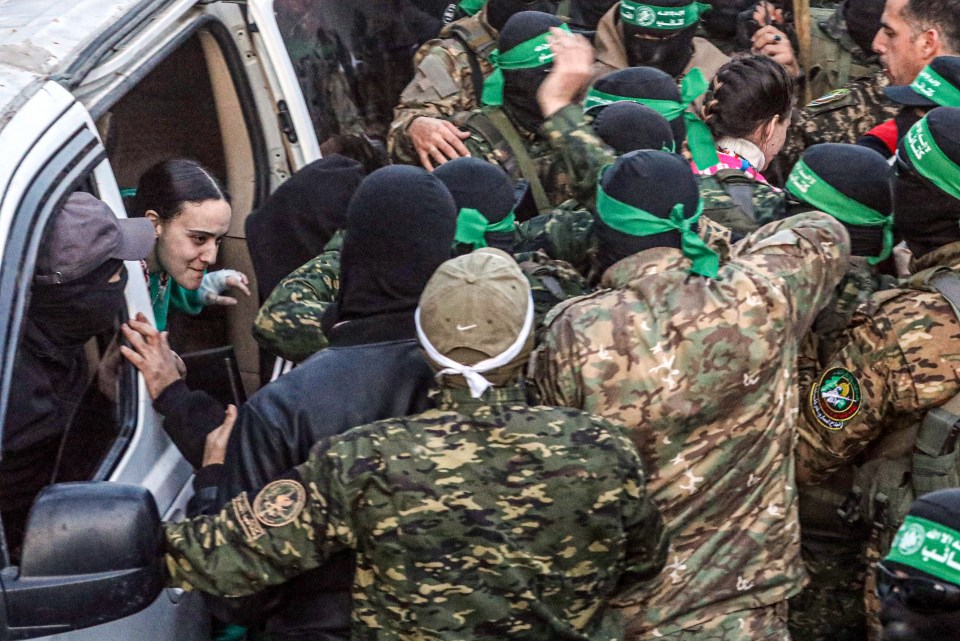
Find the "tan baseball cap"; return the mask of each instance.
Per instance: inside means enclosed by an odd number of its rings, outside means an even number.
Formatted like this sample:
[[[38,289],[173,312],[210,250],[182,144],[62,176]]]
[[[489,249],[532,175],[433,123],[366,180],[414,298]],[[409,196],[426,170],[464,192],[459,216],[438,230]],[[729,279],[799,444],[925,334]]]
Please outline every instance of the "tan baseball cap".
[[[487,247],[449,260],[443,263],[429,280],[420,298],[419,322],[423,334],[440,354],[460,363],[472,365],[482,360],[502,354],[516,342],[526,320],[530,303],[530,284],[514,259],[504,251]]]

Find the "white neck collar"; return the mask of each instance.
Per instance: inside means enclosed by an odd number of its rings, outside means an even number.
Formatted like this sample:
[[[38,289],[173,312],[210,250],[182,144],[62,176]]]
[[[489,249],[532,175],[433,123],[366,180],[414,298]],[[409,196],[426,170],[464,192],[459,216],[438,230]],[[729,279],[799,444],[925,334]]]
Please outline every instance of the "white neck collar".
[[[727,150],[745,159],[758,171],[762,171],[766,164],[765,155],[757,145],[750,141],[743,138],[722,137],[717,142],[717,146]]]

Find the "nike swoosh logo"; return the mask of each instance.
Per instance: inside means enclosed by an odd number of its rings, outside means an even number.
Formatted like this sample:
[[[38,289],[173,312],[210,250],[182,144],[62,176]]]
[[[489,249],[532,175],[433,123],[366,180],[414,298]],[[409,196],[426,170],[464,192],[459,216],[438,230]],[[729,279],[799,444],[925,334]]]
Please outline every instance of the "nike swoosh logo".
[[[457,327],[458,331],[466,331],[477,327],[477,325],[476,324],[466,325],[466,326],[458,324]]]

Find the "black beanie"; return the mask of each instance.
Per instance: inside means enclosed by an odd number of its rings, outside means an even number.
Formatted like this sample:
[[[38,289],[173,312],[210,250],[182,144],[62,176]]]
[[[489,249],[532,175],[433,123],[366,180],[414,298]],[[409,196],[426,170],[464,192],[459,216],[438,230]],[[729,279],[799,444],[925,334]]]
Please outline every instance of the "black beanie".
[[[261,303],[287,275],[320,253],[335,231],[344,227],[348,203],[364,177],[364,170],[359,162],[334,154],[315,161],[305,166],[280,185],[260,208],[248,216],[245,222],[247,241],[257,281]]]
[[[360,185],[349,204],[345,236],[341,259],[341,286],[337,302],[334,323],[384,313],[415,310],[424,286],[437,267],[449,257],[455,231],[457,208],[452,196],[440,180],[421,168],[397,165],[379,169],[368,176]]]
[[[549,14],[554,13],[554,4],[548,0],[488,0],[486,7],[486,15],[488,24],[496,31],[501,31],[508,20],[515,14],[524,11],[542,12]]]
[[[881,16],[885,5],[885,0],[846,0],[842,6],[843,16],[847,26],[847,31],[856,44],[868,55],[873,53],[872,43],[880,27]]]
[[[463,157],[446,162],[435,169],[433,173],[447,188],[453,197],[458,209],[469,208],[477,210],[491,223],[501,222],[513,209],[515,197],[513,181],[499,166],[473,157]]]
[[[536,11],[523,11],[511,15],[500,32],[499,45],[499,51],[505,52],[522,43],[549,32],[551,27],[560,27],[563,23],[562,19],[548,13]]]
[[[803,153],[802,159],[821,179],[842,194],[886,216],[892,213],[890,186],[891,168],[883,156],[871,149],[858,145],[831,143],[813,145]],[[851,253],[856,256],[877,256],[881,254],[883,242],[883,231],[881,227],[856,225],[840,221],[847,229],[851,237]]]
[[[678,202],[684,204],[684,218],[691,218],[696,212],[700,199],[697,181],[687,161],[680,155],[661,151],[641,150],[623,155],[603,172],[600,183],[603,190],[610,197],[659,217],[668,218],[671,211]],[[596,221],[594,228],[600,242],[599,257],[602,269],[634,253],[656,247],[681,247],[680,232],[670,231],[648,236],[638,237],[610,228],[603,220],[602,212]]]
[[[917,172],[906,150],[909,133],[898,143],[897,160],[897,171],[893,183],[893,203],[895,232],[905,240],[916,258],[947,244],[960,241],[960,200],[944,191]],[[927,113],[926,120],[932,136],[940,150],[954,163],[960,165],[960,108],[938,107]]]
[[[908,513],[909,515],[940,524],[955,531],[960,532],[960,488],[951,488],[931,492],[916,499],[912,504]],[[939,581],[944,580],[916,568],[899,563],[885,561],[885,563],[914,576],[921,576]]]
[[[651,108],[634,102],[624,101],[607,106],[596,118],[592,124],[595,133],[620,155],[642,149],[675,151],[676,147],[670,123],[662,116]]]
[[[597,80],[592,87],[596,90],[608,94],[629,98],[672,101],[670,102],[680,102],[681,96],[676,82],[670,75],[659,69],[651,67],[629,67],[611,73]],[[686,125],[682,115],[669,122],[677,145],[678,149],[686,138]],[[606,107],[594,107],[587,113],[596,113]]]

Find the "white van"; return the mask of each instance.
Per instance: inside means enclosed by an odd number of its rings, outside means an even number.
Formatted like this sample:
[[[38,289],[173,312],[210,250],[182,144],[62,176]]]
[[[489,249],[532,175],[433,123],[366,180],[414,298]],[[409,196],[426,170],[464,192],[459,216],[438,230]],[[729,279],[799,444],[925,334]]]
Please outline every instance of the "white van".
[[[140,174],[155,162],[172,157],[192,157],[213,170],[232,193],[234,218],[218,264],[251,273],[244,236],[244,219],[287,175],[320,156],[316,134],[274,17],[273,0],[223,2],[204,0],[0,0],[0,310],[0,421],[7,413],[13,363],[18,349],[37,250],[45,227],[67,195],[79,189],[95,194],[124,216],[121,189],[134,187]],[[95,434],[69,432],[63,458],[76,460],[53,479],[95,482],[51,487],[34,503],[19,565],[13,565],[5,542],[0,550],[0,638],[193,640],[210,638],[210,619],[198,595],[161,589],[157,561],[157,518],[178,519],[190,495],[191,468],[167,438],[136,370],[124,363],[114,406],[97,408],[108,419]],[[251,392],[257,385],[257,350],[248,330],[257,305],[255,296],[201,326],[196,335],[215,333],[236,349],[244,381]],[[128,263],[128,314],[153,312],[139,263]],[[93,362],[102,354],[102,342],[87,349]]]

